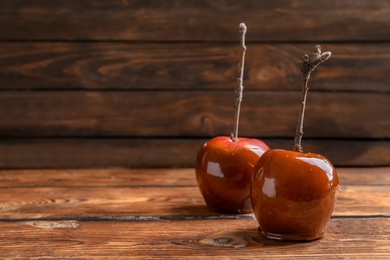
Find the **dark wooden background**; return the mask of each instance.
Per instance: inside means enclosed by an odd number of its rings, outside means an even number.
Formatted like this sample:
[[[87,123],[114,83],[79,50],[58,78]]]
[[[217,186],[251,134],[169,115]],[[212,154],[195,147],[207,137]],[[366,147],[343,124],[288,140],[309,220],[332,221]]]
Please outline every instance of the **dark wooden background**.
[[[233,89],[236,85],[237,69],[240,49],[239,44],[238,23],[245,22],[248,27],[247,40],[247,58],[244,82],[245,88],[239,136],[261,138],[273,148],[291,148],[299,105],[301,83],[297,64],[304,53],[311,54],[316,44],[321,44],[323,50],[333,51],[333,57],[312,74],[305,121],[304,150],[325,154],[336,166],[377,166],[390,165],[390,1],[368,0],[313,1],[309,0],[236,1],[230,0],[209,1],[199,0],[109,0],[34,0],[1,0],[0,5],[0,168],[148,167],[193,167],[197,151],[204,141],[216,135],[229,135],[233,126]]]

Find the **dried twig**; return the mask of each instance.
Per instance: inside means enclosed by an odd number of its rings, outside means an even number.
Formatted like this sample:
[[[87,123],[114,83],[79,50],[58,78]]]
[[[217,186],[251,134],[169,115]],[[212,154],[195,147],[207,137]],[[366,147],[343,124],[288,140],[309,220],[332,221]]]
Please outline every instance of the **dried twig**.
[[[301,69],[301,75],[303,82],[301,104],[298,121],[296,129],[295,141],[294,143],[293,150],[296,151],[303,152],[302,143],[304,115],[308,90],[308,83],[310,76],[311,72],[314,71],[317,66],[330,58],[332,52],[325,52],[321,53],[321,46],[317,45],[313,54],[310,58],[306,53],[302,58],[302,62],[300,63]]]
[[[242,22],[239,26],[239,32],[240,30],[242,52],[241,59],[239,64],[238,77],[238,84],[235,90],[235,104],[234,109],[235,113],[234,128],[233,132],[231,136],[232,141],[236,141],[238,137],[238,131],[239,119],[241,103],[242,102],[243,90],[244,86],[243,85],[243,77],[244,71],[245,55],[246,51],[245,40],[245,36],[247,29],[246,25]]]

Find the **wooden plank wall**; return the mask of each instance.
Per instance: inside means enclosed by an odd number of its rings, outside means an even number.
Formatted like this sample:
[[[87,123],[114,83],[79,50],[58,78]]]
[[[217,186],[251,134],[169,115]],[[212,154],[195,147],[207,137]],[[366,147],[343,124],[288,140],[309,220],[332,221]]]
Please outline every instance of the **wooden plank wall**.
[[[288,149],[292,146],[299,103],[301,83],[297,64],[304,53],[311,54],[316,44],[321,44],[323,50],[333,51],[333,57],[312,74],[305,121],[304,150],[324,154],[338,166],[377,166],[390,165],[390,108],[389,104],[390,80],[390,2],[381,0],[342,0],[338,1],[284,0],[261,1],[147,0],[57,0],[16,1],[4,0],[0,2],[0,168],[148,167],[193,167],[197,151],[204,141],[216,135],[229,135],[233,126],[233,90],[235,86],[240,47],[239,43],[238,24],[244,21],[248,27],[246,68],[244,82],[245,88],[239,135],[260,138],[271,146]]]

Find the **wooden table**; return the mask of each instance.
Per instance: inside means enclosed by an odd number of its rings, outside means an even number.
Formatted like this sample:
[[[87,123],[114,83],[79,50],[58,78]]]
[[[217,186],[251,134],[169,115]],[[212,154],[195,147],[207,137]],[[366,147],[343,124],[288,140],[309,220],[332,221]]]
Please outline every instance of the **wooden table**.
[[[257,232],[257,223],[253,215],[225,215],[210,213],[207,209],[197,187],[193,169],[100,169],[70,170],[0,170],[0,256],[7,258],[67,258],[159,258],[187,259],[224,258],[275,258],[288,259],[294,257],[325,258],[390,259],[390,167],[383,168],[338,168],[341,186],[335,211],[328,226],[325,238],[311,242],[280,242],[268,240]]]

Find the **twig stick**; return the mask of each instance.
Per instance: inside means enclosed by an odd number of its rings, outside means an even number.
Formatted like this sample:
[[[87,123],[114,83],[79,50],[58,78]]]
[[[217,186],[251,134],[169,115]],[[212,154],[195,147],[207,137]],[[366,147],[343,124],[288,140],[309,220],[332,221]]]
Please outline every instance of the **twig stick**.
[[[235,113],[234,128],[233,132],[231,136],[232,141],[236,141],[238,137],[238,131],[239,119],[241,103],[242,102],[243,90],[244,86],[243,85],[243,77],[244,71],[245,55],[246,51],[245,40],[245,36],[247,29],[246,25],[244,23],[240,23],[239,28],[241,39],[240,43],[242,48],[242,52],[241,59],[239,64],[238,77],[238,84],[235,90],[235,104],[234,109]]]
[[[314,71],[317,66],[323,62],[329,59],[331,55],[331,52],[327,52],[321,53],[321,46],[317,45],[313,54],[311,58],[306,54],[302,57],[302,62],[300,63],[301,69],[301,76],[303,80],[302,94],[301,101],[301,105],[296,131],[295,139],[293,149],[294,151],[303,152],[302,144],[303,128],[304,115],[305,111],[307,94],[309,89],[308,87],[308,83],[310,76],[311,72]]]

